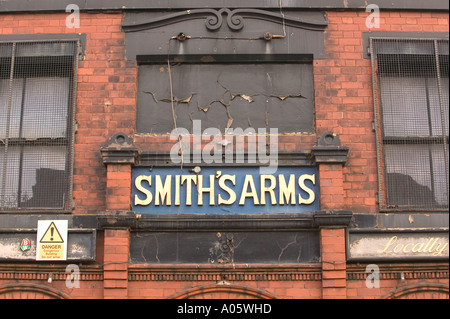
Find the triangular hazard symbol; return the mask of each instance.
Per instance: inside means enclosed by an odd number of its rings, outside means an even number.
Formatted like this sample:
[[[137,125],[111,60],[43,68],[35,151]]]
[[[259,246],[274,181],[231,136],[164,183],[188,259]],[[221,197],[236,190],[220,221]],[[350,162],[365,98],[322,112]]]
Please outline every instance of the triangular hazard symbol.
[[[44,234],[40,241],[40,243],[62,243],[64,242],[58,230],[53,222],[52,221],[50,225]]]

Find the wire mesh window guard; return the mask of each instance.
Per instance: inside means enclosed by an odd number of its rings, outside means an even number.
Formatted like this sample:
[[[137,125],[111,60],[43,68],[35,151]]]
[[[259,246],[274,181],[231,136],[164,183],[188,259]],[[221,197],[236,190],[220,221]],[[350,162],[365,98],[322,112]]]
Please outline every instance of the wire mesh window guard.
[[[0,211],[35,210],[49,210],[66,211],[71,209],[73,141],[75,88],[76,80],[78,41],[19,41],[0,43]]]
[[[370,38],[370,50],[372,63],[377,139],[379,182],[379,201],[381,210],[448,210],[449,194],[449,47],[448,40],[436,39],[414,39]]]

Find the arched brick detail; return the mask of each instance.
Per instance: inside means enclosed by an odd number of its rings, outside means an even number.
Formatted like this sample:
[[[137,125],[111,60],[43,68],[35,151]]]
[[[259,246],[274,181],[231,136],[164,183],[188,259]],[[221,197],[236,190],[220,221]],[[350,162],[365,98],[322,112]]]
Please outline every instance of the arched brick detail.
[[[15,283],[13,284],[0,285],[0,299],[71,299],[70,296],[54,288],[47,286],[38,284],[24,283]]]
[[[276,299],[276,296],[267,292],[266,291],[251,287],[238,285],[215,284],[211,285],[203,286],[187,289],[170,297],[172,299]]]
[[[383,296],[382,299],[449,299],[449,285],[440,283],[420,283],[418,284],[410,285],[401,287]]]

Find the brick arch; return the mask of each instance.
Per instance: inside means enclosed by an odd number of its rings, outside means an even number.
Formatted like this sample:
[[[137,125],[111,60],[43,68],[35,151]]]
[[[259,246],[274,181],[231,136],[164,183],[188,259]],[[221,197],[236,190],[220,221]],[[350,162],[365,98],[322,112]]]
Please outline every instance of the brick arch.
[[[449,299],[449,285],[445,284],[437,283],[420,283],[418,284],[410,285],[398,288],[383,296],[382,299]]]
[[[54,288],[45,285],[26,283],[14,283],[12,284],[0,285],[0,299],[71,299],[70,296]]]
[[[231,284],[214,284],[212,285],[202,286],[198,287],[190,288],[176,294],[170,297],[172,299],[276,299],[275,295],[271,294],[266,291],[251,287]]]

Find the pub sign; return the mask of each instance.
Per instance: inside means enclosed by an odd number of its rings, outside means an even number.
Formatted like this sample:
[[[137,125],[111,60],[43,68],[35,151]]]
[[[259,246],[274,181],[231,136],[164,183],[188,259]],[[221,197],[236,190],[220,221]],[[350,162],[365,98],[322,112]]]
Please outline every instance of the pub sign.
[[[212,167],[182,168],[178,167],[160,168],[140,167],[132,170],[132,190],[131,197],[132,209],[137,213],[162,214],[237,214],[280,213],[310,213],[319,209],[319,184],[317,167],[279,167],[275,173],[269,175],[261,174],[259,167]]]

